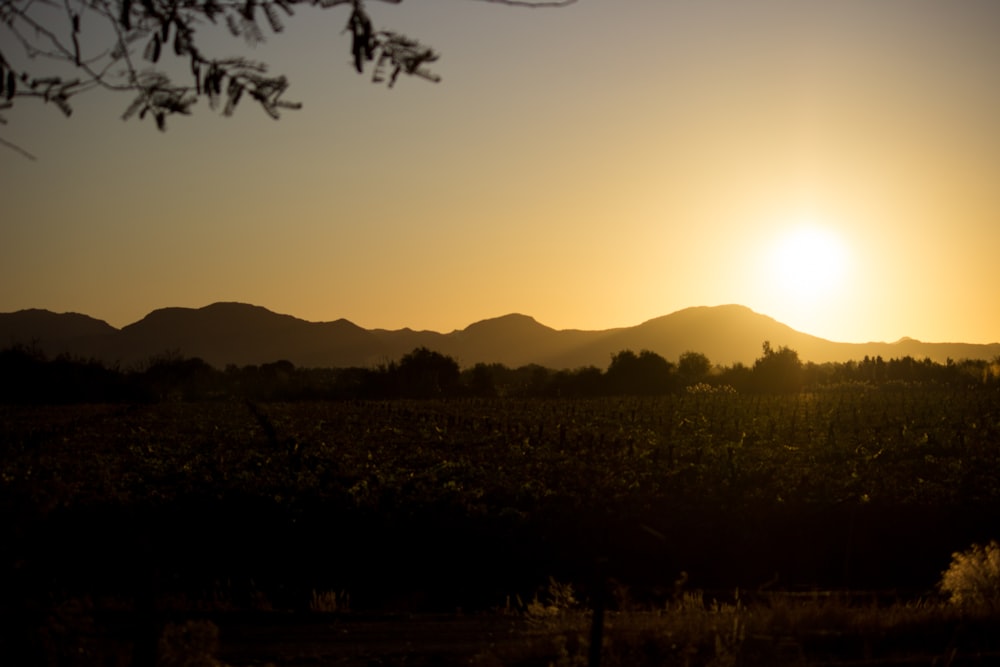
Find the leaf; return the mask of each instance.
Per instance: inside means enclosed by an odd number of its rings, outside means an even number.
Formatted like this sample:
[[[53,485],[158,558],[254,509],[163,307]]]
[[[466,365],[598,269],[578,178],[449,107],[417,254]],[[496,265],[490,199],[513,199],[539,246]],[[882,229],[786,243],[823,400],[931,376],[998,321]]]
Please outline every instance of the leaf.
[[[371,21],[360,5],[356,4],[349,20],[347,28],[352,34],[352,51],[356,70],[360,73],[363,71],[363,64],[365,60],[372,60],[374,53],[373,29]]]
[[[187,41],[183,35],[182,31],[178,30],[175,33],[173,44],[174,53],[178,56],[182,56],[186,54],[188,49]]]
[[[122,0],[121,8],[121,12],[119,17],[119,21],[123,28],[127,31],[131,30],[131,18],[130,16],[131,12],[132,0]]]
[[[160,131],[166,131],[165,118],[165,114],[162,112],[158,112],[154,115],[157,127]]]
[[[280,114],[277,109],[276,106],[265,101],[261,101],[261,106],[270,117],[276,120],[280,119]]]
[[[243,29],[244,31],[244,37],[247,43],[253,46],[264,42],[264,36],[259,25],[254,21],[244,21]]]
[[[207,0],[202,9],[207,18],[214,24],[215,22],[215,16],[222,11],[221,7],[213,0]]]
[[[239,37],[241,33],[240,27],[235,16],[231,14],[226,14],[226,20],[227,26],[230,32],[233,37]]]
[[[283,25],[277,12],[272,4],[264,4],[263,7],[266,18],[271,28],[275,33],[279,33],[283,31]]]
[[[141,93],[129,106],[123,114],[122,119],[123,121],[127,120],[133,116],[139,109],[143,105],[144,97]]]
[[[375,83],[381,83],[384,79],[384,70],[386,61],[389,60],[389,56],[383,51],[377,61],[376,66],[374,69],[372,81]]]
[[[228,100],[223,113],[227,117],[232,115],[241,97],[244,90],[244,87],[234,79],[231,79],[228,89]]]
[[[64,96],[56,96],[52,101],[60,110],[66,117],[70,117],[72,114],[72,108],[69,104],[67,100]]]
[[[221,82],[224,74],[214,62],[209,67],[208,73],[205,76],[203,87],[209,98],[210,107],[214,110],[217,105],[219,96],[221,93]]]
[[[148,43],[144,51],[144,58],[149,61],[156,63],[160,57],[161,49],[161,42],[159,33],[156,33]]]

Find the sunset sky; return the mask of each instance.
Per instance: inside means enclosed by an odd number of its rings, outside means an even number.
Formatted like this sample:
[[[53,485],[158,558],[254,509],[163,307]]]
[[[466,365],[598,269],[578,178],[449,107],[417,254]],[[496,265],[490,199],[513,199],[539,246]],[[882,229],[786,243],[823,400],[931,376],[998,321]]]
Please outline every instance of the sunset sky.
[[[1000,342],[1000,1],[987,0],[585,0],[561,9],[520,9],[470,0],[406,0],[400,4],[368,3],[375,24],[418,38],[440,51],[439,84],[403,77],[391,90],[350,69],[346,7],[300,11],[284,32],[251,51],[238,40],[211,38],[202,48],[220,56],[246,52],[292,79],[288,96],[305,104],[276,123],[247,101],[228,120],[200,101],[192,117],[173,117],[165,134],[149,121],[119,120],[131,98],[96,92],[77,98],[73,118],[26,100],[9,112],[0,135],[38,156],[33,162],[0,147],[0,313],[29,308],[82,312],[121,327],[160,307],[243,301],[316,322],[346,318],[365,328],[450,330],[511,312],[525,313],[554,328],[601,329],[633,325],[690,306],[740,303],[810,334],[836,340]]]

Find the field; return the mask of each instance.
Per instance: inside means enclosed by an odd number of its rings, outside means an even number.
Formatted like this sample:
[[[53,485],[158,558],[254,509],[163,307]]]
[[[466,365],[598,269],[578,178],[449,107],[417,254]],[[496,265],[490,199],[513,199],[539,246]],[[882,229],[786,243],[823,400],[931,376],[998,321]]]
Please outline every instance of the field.
[[[935,589],[954,552],[1000,537],[1000,396],[995,389],[857,384],[792,395],[746,395],[711,389],[645,399],[372,401],[252,403],[234,400],[126,405],[0,406],[2,555],[5,621],[0,652],[39,657],[53,664],[155,662],[171,636],[202,637],[210,652],[233,664],[300,664],[289,656],[247,653],[252,636],[314,629],[310,645],[328,647],[317,664],[357,664],[321,629],[348,626],[369,638],[413,631],[414,619],[450,618],[439,628],[476,626],[443,649],[401,648],[379,664],[439,664],[444,655],[460,664],[586,664],[590,608],[607,606],[606,664],[806,664],[890,664],[927,664],[928,655],[954,662],[1000,649],[976,628],[994,621],[992,613],[955,610]],[[637,658],[641,644],[653,658]]]

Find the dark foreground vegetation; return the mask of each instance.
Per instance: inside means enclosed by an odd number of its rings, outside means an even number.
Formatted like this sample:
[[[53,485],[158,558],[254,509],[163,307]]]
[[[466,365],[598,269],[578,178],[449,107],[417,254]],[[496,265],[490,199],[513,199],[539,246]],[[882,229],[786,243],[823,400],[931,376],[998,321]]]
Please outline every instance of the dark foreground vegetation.
[[[376,371],[396,393],[441,392],[439,399],[275,397],[310,374],[287,366],[217,371],[174,357],[128,373],[10,351],[3,363],[66,364],[89,367],[97,379],[76,386],[111,391],[98,402],[8,392],[0,409],[0,568],[0,664],[215,664],[213,655],[232,664],[588,664],[591,608],[607,608],[602,664],[640,665],[753,664],[992,664],[1000,648],[994,634],[998,598],[963,607],[947,601],[937,586],[954,553],[998,537],[1000,522],[1000,389],[985,363],[864,362],[828,368],[828,381],[809,383],[799,360],[768,376],[767,360],[795,354],[765,346],[762,366],[743,369],[747,384],[720,381],[726,369],[667,367],[675,383],[640,392],[620,378],[654,382],[627,364],[663,365],[649,356],[621,353],[591,378],[607,394],[631,386],[634,394],[590,398],[520,395],[493,375],[492,388],[427,350]],[[396,633],[430,636],[409,614],[457,614],[492,616],[448,648],[379,641]],[[267,652],[260,637],[293,635],[312,627],[313,662]],[[239,386],[155,384],[158,364],[241,381]],[[273,372],[286,378],[255,386],[246,376]],[[446,373],[405,375],[415,360]],[[928,373],[916,379],[890,377],[892,369]]]
[[[608,368],[586,367],[573,370],[552,370],[534,364],[514,369],[498,364],[479,363],[463,370],[453,358],[425,348],[417,348],[399,360],[382,363],[372,368],[300,368],[285,360],[258,365],[217,369],[198,358],[186,358],[170,350],[131,368],[108,367],[99,361],[62,356],[50,359],[39,349],[20,344],[0,351],[0,403],[43,404],[219,400],[228,397],[265,401],[419,398],[591,398],[609,396],[655,396],[708,388],[754,393],[787,393],[852,383],[891,385],[929,384],[959,388],[1000,384],[1000,360],[949,360],[944,364],[907,357],[884,360],[880,357],[842,363],[803,363],[795,351],[786,347],[774,348],[765,340],[760,358],[750,367],[738,363],[731,366],[714,365],[703,353],[686,352],[674,363],[653,352],[624,350],[610,356]]]

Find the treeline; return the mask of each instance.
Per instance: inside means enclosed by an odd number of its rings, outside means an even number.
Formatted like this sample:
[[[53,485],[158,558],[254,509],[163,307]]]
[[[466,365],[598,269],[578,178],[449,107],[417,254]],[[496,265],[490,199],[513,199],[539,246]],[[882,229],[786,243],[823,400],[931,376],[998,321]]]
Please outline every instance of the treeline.
[[[774,348],[765,340],[761,355],[751,367],[740,363],[729,366],[714,365],[703,353],[685,352],[675,363],[654,352],[624,350],[612,355],[607,369],[592,366],[571,370],[554,370],[533,364],[513,369],[501,364],[479,364],[463,370],[455,359],[421,346],[399,359],[370,368],[300,368],[287,361],[218,369],[198,358],[185,358],[177,353],[164,353],[132,369],[110,368],[98,361],[59,356],[49,360],[40,350],[18,345],[0,351],[0,403],[43,403],[193,401],[232,397],[260,400],[368,399],[463,397],[591,397],[633,395],[660,395],[677,392],[793,392],[842,385],[903,386],[910,383],[959,386],[994,385],[1000,381],[1000,359],[948,361],[944,364],[907,357],[885,360],[879,357],[841,363],[803,363],[795,350],[785,347]]]

